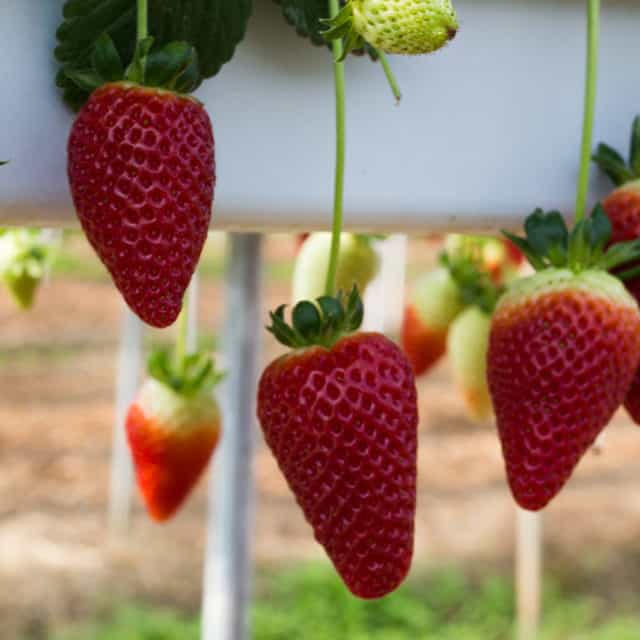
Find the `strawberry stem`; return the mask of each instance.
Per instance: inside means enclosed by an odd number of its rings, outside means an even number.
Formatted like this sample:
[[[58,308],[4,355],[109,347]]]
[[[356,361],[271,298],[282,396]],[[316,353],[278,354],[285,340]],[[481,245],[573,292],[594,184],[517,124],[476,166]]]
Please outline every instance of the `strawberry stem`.
[[[577,191],[575,218],[576,223],[585,217],[590,169],[590,161],[595,113],[595,107],[597,83],[600,9],[600,0],[587,0],[587,21],[588,27],[587,42],[586,77],[584,104],[584,112],[580,169]]]
[[[139,43],[148,37],[148,15],[147,0],[137,0],[137,42]]]
[[[331,42],[334,56],[334,69],[336,104],[336,159],[331,251],[324,294],[331,296],[335,295],[336,283],[336,276],[343,216],[345,152],[345,131],[346,127],[345,106],[345,82],[344,63],[340,61],[343,53],[343,40],[339,38]],[[329,0],[329,11],[331,19],[339,13],[339,0]]]
[[[377,50],[378,56],[388,82],[392,92],[398,104],[401,100],[402,96],[401,91],[398,84],[394,74],[390,66],[388,59],[386,55],[383,51]]]

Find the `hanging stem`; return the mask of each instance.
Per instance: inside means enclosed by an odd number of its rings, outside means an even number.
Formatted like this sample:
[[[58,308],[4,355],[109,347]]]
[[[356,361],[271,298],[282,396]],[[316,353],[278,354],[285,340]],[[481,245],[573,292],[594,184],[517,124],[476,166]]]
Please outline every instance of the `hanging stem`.
[[[137,41],[139,42],[143,40],[148,37],[148,9],[147,4],[148,0],[137,0]]]
[[[600,0],[587,0],[588,4],[587,10],[588,18],[586,77],[584,104],[584,114],[580,168],[576,201],[575,222],[578,222],[584,218],[585,214],[589,181],[593,131],[595,116],[595,105],[597,86],[598,51],[599,41]]]
[[[344,63],[335,61],[341,58],[343,51],[343,44],[341,39],[336,39],[332,44],[334,59],[334,68],[336,103],[336,155],[332,236],[329,264],[325,289],[325,294],[331,296],[335,294],[337,265],[340,245],[340,237],[343,219],[344,181],[345,153],[345,84]],[[329,11],[330,17],[335,17],[339,11],[339,0],[329,0]]]
[[[401,91],[398,84],[394,74],[390,66],[388,59],[386,55],[383,51],[377,50],[378,56],[388,82],[392,92],[397,102],[401,102],[400,101],[402,97]]]

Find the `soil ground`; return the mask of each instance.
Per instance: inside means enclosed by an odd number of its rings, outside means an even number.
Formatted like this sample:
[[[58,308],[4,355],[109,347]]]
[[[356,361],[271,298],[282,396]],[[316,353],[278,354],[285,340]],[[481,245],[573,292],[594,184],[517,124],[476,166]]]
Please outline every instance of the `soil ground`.
[[[135,596],[197,608],[200,597],[205,534],[207,482],[202,482],[178,518],[164,527],[150,524],[136,496],[130,532],[117,540],[108,535],[106,519],[112,438],[115,361],[122,309],[118,296],[98,266],[61,269],[42,290],[33,313],[19,314],[5,295],[0,297],[0,608],[0,638],[10,640],[19,628],[36,628],[43,622],[78,617],[102,600]],[[478,570],[499,565],[508,571],[513,555],[515,510],[505,485],[500,452],[493,424],[473,425],[466,419],[445,361],[419,383],[421,409],[419,499],[415,556],[418,564],[459,564]],[[608,429],[602,455],[588,454],[569,485],[544,515],[548,573],[586,565],[603,575],[601,587],[637,591],[640,560],[640,433],[621,412]],[[255,554],[261,564],[323,557],[256,430],[258,445],[254,463],[256,482]],[[264,312],[288,298],[288,266],[294,246],[290,238],[274,237],[267,243],[268,266]],[[201,286],[200,327],[210,338],[217,334],[221,319],[222,289],[216,277],[205,277]],[[411,245],[411,273],[417,272],[433,262],[433,247],[417,239]],[[93,264],[87,248],[76,239],[71,244],[77,264]],[[221,249],[215,242],[209,253],[209,275],[215,276]],[[264,356],[267,361],[281,350],[265,332]]]

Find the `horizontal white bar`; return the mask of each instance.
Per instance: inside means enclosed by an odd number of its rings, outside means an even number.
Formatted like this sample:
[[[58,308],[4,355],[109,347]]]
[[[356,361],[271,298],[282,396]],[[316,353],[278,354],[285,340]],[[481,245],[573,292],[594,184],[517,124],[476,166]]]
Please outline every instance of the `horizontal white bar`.
[[[390,60],[403,90],[403,102],[396,108],[379,67],[364,59],[347,61],[348,153],[346,184],[346,223],[348,228],[387,231],[512,227],[536,206],[557,207],[569,214],[573,207],[581,124],[585,35],[584,2],[576,0],[456,0],[462,28],[454,42],[433,56]],[[332,201],[334,142],[334,105],[329,50],[311,47],[285,24],[275,3],[257,3],[246,40],[231,63],[198,93],[212,115],[217,140],[218,182],[213,223],[218,229],[267,231],[328,228]],[[4,0],[0,13],[2,124],[0,131],[0,155],[13,161],[0,171],[0,224],[70,224],[73,220],[65,174],[65,147],[72,116],[64,107],[54,86],[52,52],[62,1],[32,2]],[[621,0],[603,7],[602,54],[596,138],[626,149],[630,122],[640,103],[640,83],[634,81],[640,45],[636,27],[640,20],[640,5]],[[594,195],[602,194],[608,183],[599,177],[593,179]]]

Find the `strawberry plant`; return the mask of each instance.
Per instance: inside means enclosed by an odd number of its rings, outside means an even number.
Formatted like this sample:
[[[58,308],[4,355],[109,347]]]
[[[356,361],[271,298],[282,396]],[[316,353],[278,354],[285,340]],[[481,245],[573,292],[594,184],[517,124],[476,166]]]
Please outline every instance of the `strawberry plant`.
[[[357,285],[350,292],[338,290],[342,241],[346,126],[344,57],[354,44],[346,32],[332,32],[336,102],[336,154],[333,220],[324,280],[324,296],[299,301],[293,309],[290,324],[285,321],[285,305],[272,312],[269,330],[289,351],[272,362],[264,371],[259,382],[257,413],[265,438],[316,537],[324,547],[347,587],[361,598],[379,598],[395,590],[407,575],[412,560],[416,498],[418,409],[414,374],[404,353],[383,334],[359,332],[364,311]],[[340,1],[328,0],[329,18],[339,20]],[[304,14],[307,28],[316,15],[311,12],[316,5],[309,3]],[[348,280],[358,280],[350,268]],[[319,274],[313,273],[314,284]]]

